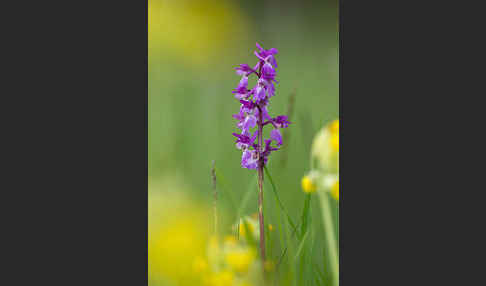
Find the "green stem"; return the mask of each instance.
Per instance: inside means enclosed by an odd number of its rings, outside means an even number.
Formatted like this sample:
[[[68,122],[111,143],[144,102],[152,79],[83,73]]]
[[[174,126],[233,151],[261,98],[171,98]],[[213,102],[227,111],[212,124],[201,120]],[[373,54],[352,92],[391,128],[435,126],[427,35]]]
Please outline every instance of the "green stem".
[[[337,243],[335,237],[333,224],[332,219],[332,215],[330,209],[329,197],[327,192],[322,192],[320,197],[321,201],[321,209],[326,239],[328,246],[328,250],[330,261],[330,268],[332,276],[332,282],[334,286],[339,286],[339,269],[337,249]]]

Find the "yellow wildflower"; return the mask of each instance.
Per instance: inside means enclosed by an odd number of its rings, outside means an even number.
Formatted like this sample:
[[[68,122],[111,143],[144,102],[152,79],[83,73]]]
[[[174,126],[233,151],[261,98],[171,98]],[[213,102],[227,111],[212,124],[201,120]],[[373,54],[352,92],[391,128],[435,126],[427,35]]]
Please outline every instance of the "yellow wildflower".
[[[184,215],[175,219],[166,219],[164,224],[152,221],[150,227],[148,246],[149,254],[149,274],[152,279],[170,279],[174,281],[185,281],[194,275],[193,268],[193,264],[195,257],[204,255],[204,249],[206,242],[206,231],[196,216],[188,211],[187,215]],[[184,250],[184,255],[179,251]]]
[[[331,193],[332,197],[338,201],[339,201],[339,180],[335,182],[331,188]]]
[[[242,218],[240,218],[239,223],[235,224],[234,226],[234,230],[239,233],[238,238],[241,240],[251,240],[258,240],[260,231],[259,230],[259,224],[258,220],[250,216],[246,216]]]
[[[302,188],[305,193],[311,193],[315,192],[317,188],[312,179],[308,176],[304,176],[302,179],[301,184],[302,184]]]
[[[331,134],[330,137],[330,144],[333,151],[338,152],[339,150],[339,120],[334,120],[333,122],[329,124],[329,129]]]
[[[274,228],[272,224],[269,224],[268,227],[269,231],[273,231]]]
[[[335,120],[323,127],[316,135],[313,140],[311,152],[311,165],[312,169],[317,169],[325,173],[334,173],[338,172],[339,168],[339,120]]]
[[[331,147],[335,152],[339,152],[339,133],[336,133],[331,135],[330,140]]]
[[[230,286],[233,284],[233,280],[234,276],[232,272],[226,270],[212,275],[209,280],[208,282],[210,282],[208,284],[212,286]]]
[[[329,128],[331,133],[334,134],[339,133],[339,120],[337,119],[335,120],[329,124]]]
[[[231,246],[236,246],[237,242],[237,239],[232,235],[227,235],[226,237],[225,235],[224,241],[226,245]]]
[[[211,249],[215,249],[219,248],[219,241],[217,236],[216,235],[212,235],[209,240],[209,248]]]
[[[246,249],[239,249],[231,251],[226,254],[226,260],[227,264],[231,266],[234,270],[241,273],[245,273],[247,272],[249,267],[253,262],[255,258],[255,253],[252,249],[248,248]]]
[[[254,225],[252,223],[248,222],[245,224],[246,223],[242,220],[239,225],[239,232],[240,236],[246,236],[246,228],[247,226],[250,233],[251,234],[255,233],[254,232]]]
[[[207,270],[208,266],[208,265],[207,261],[203,258],[199,256],[197,256],[194,260],[193,264],[193,268],[194,272],[199,273],[205,272]]]

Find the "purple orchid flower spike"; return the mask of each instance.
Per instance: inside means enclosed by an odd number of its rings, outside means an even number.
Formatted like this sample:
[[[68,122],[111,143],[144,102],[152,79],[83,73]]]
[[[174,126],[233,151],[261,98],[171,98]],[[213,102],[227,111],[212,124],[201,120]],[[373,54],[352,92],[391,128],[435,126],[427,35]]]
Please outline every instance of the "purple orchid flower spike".
[[[282,135],[280,129],[287,128],[290,123],[285,115],[281,115],[273,118],[268,114],[269,99],[275,96],[276,71],[277,65],[275,55],[278,54],[278,50],[274,48],[266,50],[257,43],[256,44],[258,51],[253,52],[258,60],[254,68],[252,68],[247,64],[241,64],[235,68],[237,74],[242,77],[237,87],[232,92],[241,104],[239,112],[232,116],[238,121],[237,126],[241,131],[241,133],[232,133],[236,138],[236,148],[242,150],[241,167],[249,169],[256,169],[258,173],[259,196],[258,203],[259,208],[258,211],[260,230],[260,247],[262,260],[265,260],[265,245],[263,207],[263,169],[267,164],[272,152],[277,151],[283,143]],[[273,128],[270,133],[270,139],[263,139],[263,127],[270,124]],[[257,78],[257,84],[252,88],[248,90],[248,77],[254,74]],[[272,147],[271,144],[275,140],[277,147]],[[251,129],[257,127],[252,136]]]
[[[232,115],[237,121],[237,126],[242,132],[232,134],[237,137],[236,143],[236,147],[243,151],[242,159],[241,163],[244,168],[255,169],[262,167],[267,163],[270,153],[279,149],[270,146],[270,142],[274,141],[279,148],[283,143],[281,128],[287,128],[290,123],[285,115],[279,115],[273,119],[268,113],[268,109],[269,99],[275,95],[276,72],[277,64],[275,57],[279,50],[273,48],[266,50],[256,42],[257,51],[253,52],[258,60],[254,68],[247,64],[240,64],[235,69],[237,74],[242,77],[238,85],[232,92],[241,104],[239,113]],[[270,124],[275,129],[271,130],[269,139],[263,140],[263,126]],[[248,78],[254,74],[257,78],[257,84],[251,89],[248,88]],[[255,132],[250,131],[256,127]],[[258,139],[256,143],[254,139]]]

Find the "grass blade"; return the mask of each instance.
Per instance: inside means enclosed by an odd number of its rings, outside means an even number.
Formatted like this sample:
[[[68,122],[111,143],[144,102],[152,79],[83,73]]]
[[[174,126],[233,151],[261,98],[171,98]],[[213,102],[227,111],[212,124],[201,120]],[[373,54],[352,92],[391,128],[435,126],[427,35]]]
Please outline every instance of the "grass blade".
[[[228,185],[226,180],[225,180],[223,175],[219,168],[215,166],[214,168],[215,170],[215,175],[217,179],[218,182],[217,189],[222,191],[223,194],[225,194],[230,204],[233,209],[236,209],[236,205],[234,200],[230,192],[228,191],[227,190]]]
[[[302,234],[306,233],[308,224],[308,217],[310,206],[311,194],[306,194],[305,203],[304,201],[304,206],[302,214],[301,233]]]
[[[245,230],[245,237],[248,242],[250,246],[256,249],[258,246],[256,241],[246,219],[243,219],[243,226]]]
[[[297,230],[295,225],[290,216],[284,207],[278,195],[277,190],[274,183],[272,178],[266,166],[264,168],[266,174],[269,179],[272,189],[277,201],[280,208],[283,211],[286,216],[290,226],[291,226],[294,232]]]
[[[237,214],[237,218],[240,218],[248,203],[253,194],[257,194],[257,192],[251,192],[257,188],[257,174],[255,174],[252,180],[251,179],[247,190],[245,193],[239,208],[238,209]]]
[[[300,241],[299,245],[297,249],[297,251],[294,257],[294,261],[296,261],[299,257],[301,252],[302,252],[304,244],[305,244],[307,237],[309,233],[309,231],[307,231],[303,236],[301,241]]]
[[[319,275],[316,277],[320,278],[321,283],[324,283],[325,279],[326,281],[324,274],[322,272],[320,267],[314,262],[314,266],[315,272]]]

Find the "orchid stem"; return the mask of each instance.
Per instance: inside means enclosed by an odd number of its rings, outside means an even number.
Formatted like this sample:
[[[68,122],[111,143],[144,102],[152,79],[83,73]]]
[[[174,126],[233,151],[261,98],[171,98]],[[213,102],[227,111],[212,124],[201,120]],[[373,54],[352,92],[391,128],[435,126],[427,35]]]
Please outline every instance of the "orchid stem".
[[[263,116],[260,107],[258,107],[259,111],[258,130],[258,140],[259,154],[258,177],[258,185],[259,189],[258,204],[258,210],[260,233],[260,250],[262,262],[265,262],[265,242],[264,229],[265,229],[264,225],[263,204],[263,184],[264,176],[263,171],[264,165],[263,150],[262,152],[263,146]],[[264,263],[261,264],[264,265]]]

